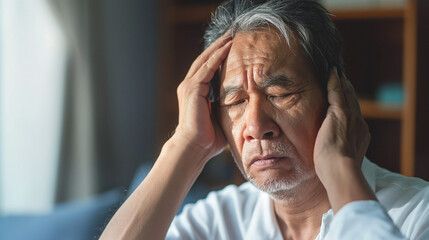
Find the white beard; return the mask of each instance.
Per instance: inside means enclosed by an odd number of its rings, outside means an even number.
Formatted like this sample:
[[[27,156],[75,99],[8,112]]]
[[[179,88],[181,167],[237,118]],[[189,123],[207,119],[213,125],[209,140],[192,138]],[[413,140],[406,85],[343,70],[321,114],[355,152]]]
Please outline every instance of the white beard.
[[[293,174],[286,178],[271,178],[264,181],[255,177],[254,175],[250,173],[245,176],[247,179],[249,181],[259,189],[269,194],[273,198],[277,200],[287,201],[292,200],[296,195],[306,184],[310,180],[317,176],[314,171],[303,170],[303,168],[298,164],[294,164],[295,170]]]
[[[275,177],[268,179],[264,180],[258,178],[249,171],[249,169],[244,170],[239,167],[240,171],[246,179],[259,189],[269,194],[273,198],[277,200],[288,201],[292,200],[301,189],[307,185],[305,183],[317,176],[313,168],[303,165],[303,163],[296,160],[296,158],[290,158],[292,165],[292,172],[287,178]],[[294,147],[290,145],[286,145],[282,143],[270,143],[270,146],[266,147],[272,152],[287,156],[295,156]],[[254,152],[250,151],[243,154],[243,160],[254,154]]]

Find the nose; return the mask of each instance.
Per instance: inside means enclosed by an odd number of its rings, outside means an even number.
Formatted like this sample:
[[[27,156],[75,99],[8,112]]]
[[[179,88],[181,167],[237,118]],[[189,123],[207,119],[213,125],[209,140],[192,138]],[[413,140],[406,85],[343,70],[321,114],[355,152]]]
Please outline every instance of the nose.
[[[280,132],[279,127],[273,118],[275,113],[271,111],[269,106],[264,106],[264,100],[255,100],[247,104],[245,115],[245,119],[246,123],[245,128],[243,132],[243,136],[246,141],[258,140],[274,138],[278,136]]]

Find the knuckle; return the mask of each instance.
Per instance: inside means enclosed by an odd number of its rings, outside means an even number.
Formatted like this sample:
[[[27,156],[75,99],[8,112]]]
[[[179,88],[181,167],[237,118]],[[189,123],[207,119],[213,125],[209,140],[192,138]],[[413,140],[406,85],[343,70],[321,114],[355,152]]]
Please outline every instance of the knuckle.
[[[182,90],[183,86],[183,82],[179,84],[177,88],[177,92],[183,91]]]
[[[211,58],[209,59],[205,62],[203,66],[208,70],[210,71],[214,71],[216,70],[213,64],[213,59]]]
[[[211,64],[210,64],[209,60],[205,62],[203,66],[206,70],[212,70]]]
[[[342,84],[336,84],[332,90],[336,92],[341,92],[343,89],[341,85]]]
[[[195,62],[199,62],[203,61],[203,54],[201,54],[196,58]]]
[[[185,81],[184,81],[182,82],[181,82],[177,88],[176,92],[177,92],[178,95],[181,95],[185,90]]]

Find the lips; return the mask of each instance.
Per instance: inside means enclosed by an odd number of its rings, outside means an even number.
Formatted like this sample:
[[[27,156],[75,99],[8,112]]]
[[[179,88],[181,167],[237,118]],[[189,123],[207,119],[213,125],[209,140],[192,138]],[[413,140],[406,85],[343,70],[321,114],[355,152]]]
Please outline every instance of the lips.
[[[258,168],[263,168],[275,166],[277,163],[286,158],[282,156],[258,156],[253,158],[252,159],[250,165]]]

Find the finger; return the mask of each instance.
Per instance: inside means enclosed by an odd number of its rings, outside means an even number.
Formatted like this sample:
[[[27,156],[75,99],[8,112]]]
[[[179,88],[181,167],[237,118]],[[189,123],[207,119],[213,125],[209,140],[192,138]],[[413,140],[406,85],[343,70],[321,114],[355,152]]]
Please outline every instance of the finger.
[[[336,68],[334,68],[333,70],[332,68],[330,75],[327,88],[328,88],[328,101],[331,106],[337,106],[341,108],[343,108],[347,106],[346,100],[341,83],[340,79],[338,76]]]
[[[223,36],[219,38],[202,53],[201,53],[193,63],[190,68],[186,76],[188,78],[194,75],[196,72],[202,65],[205,62],[210,58],[210,56],[220,48],[221,48],[226,44],[232,39],[232,36],[231,31],[226,32]]]
[[[203,83],[208,83],[213,77],[215,73],[219,68],[223,61],[225,59],[229,52],[230,48],[232,44],[232,41],[229,41],[229,42],[219,49],[207,59],[197,71],[193,77],[192,79],[196,82]]]
[[[340,77],[340,81],[342,81],[343,91],[346,99],[347,105],[348,103],[347,107],[352,109],[360,113],[361,112],[359,103],[353,86],[349,79],[343,74],[341,78]]]
[[[341,78],[337,75],[336,67],[331,72],[330,78],[328,82],[328,101],[330,105],[337,106],[346,109],[352,110],[360,113],[360,107],[353,87],[351,83],[347,77],[343,74]]]

